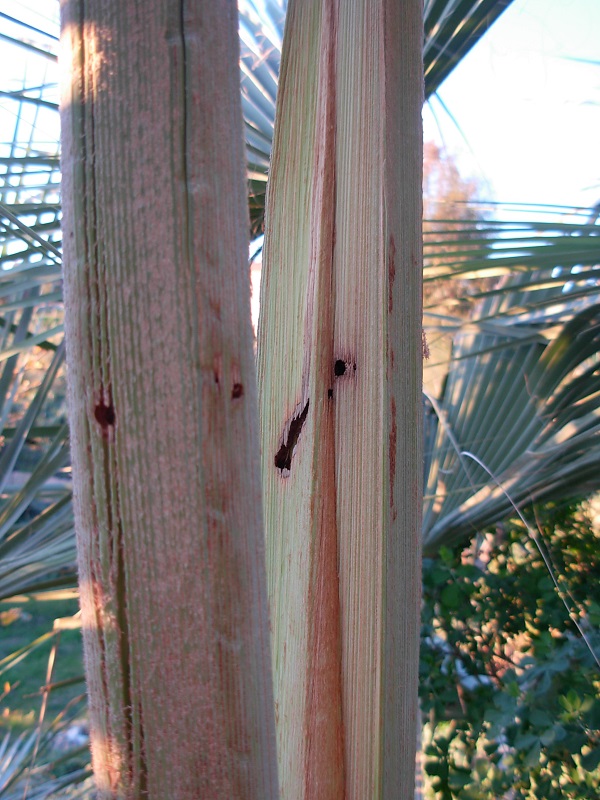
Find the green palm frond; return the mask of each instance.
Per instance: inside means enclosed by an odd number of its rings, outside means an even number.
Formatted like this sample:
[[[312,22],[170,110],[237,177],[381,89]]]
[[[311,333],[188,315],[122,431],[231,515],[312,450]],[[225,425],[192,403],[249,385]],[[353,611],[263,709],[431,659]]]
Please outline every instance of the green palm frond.
[[[473,223],[451,223],[455,237],[444,242],[435,232],[429,233],[427,280],[435,277],[461,281],[467,293],[469,283],[486,276],[501,277],[490,289],[472,292],[473,312],[467,322],[439,308],[426,310],[425,323],[432,343],[440,336],[450,336],[452,344],[446,363],[432,364],[427,370],[443,370],[442,391],[426,399],[426,483],[424,525],[425,548],[430,552],[462,539],[510,515],[514,507],[541,500],[578,497],[598,488],[600,455],[600,228],[581,215],[573,221],[530,223],[482,223],[480,239],[468,239]]]
[[[0,457],[0,598],[56,586],[75,585],[75,556],[69,476],[63,473],[69,464],[68,433],[65,426],[61,264],[59,138],[56,50],[58,43],[58,4],[47,4],[44,9],[55,16],[20,20],[2,13],[3,49],[14,63],[15,83],[2,85],[0,108],[3,130],[10,133],[0,145],[0,418],[4,442]]]
[[[426,369],[439,371],[441,390],[425,399],[426,413],[424,541],[428,553],[464,538],[512,514],[511,501],[521,506],[533,500],[576,496],[597,488],[600,471],[600,368],[598,361],[600,330],[600,228],[590,212],[524,223],[438,221],[425,231],[426,281],[451,280],[464,286],[463,304],[472,309],[467,323],[451,303],[426,309],[425,326],[431,344],[439,338],[448,342]],[[75,584],[75,555],[67,433],[58,384],[64,380],[62,308],[57,66],[58,2],[52,19],[34,25],[0,14],[1,39],[16,52],[31,56],[18,85],[1,85],[0,112],[7,135],[0,145],[0,418],[4,440],[0,454],[0,598]],[[262,230],[286,0],[240,0],[241,88],[245,126],[251,229],[254,236]],[[429,97],[472,46],[512,0],[425,0],[425,94]],[[36,740],[27,735],[0,741],[0,798],[23,797],[23,779]],[[56,779],[39,767],[29,797],[42,797],[87,777],[87,769]],[[30,356],[41,352],[39,386],[31,386]]]
[[[56,724],[46,733],[42,734],[41,738],[38,730],[26,731],[16,736],[8,732],[0,741],[0,800],[21,800],[25,797],[31,800],[42,800],[49,797],[57,797],[57,793],[65,788],[82,784],[91,774],[91,769],[87,767],[75,769],[57,777],[61,765],[75,756],[82,756],[89,749],[88,745],[72,750],[58,757],[50,759],[48,755],[57,736],[70,720],[63,720],[62,723]],[[41,763],[32,759],[37,754],[41,759]],[[73,793],[73,797],[82,795]]]

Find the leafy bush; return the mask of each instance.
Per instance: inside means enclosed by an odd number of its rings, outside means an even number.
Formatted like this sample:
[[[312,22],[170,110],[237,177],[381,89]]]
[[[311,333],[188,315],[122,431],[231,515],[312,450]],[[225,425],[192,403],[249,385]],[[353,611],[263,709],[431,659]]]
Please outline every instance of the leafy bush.
[[[591,523],[589,509],[582,505],[559,509],[547,507],[531,528],[541,547],[545,546],[563,595],[587,641],[567,612],[534,539],[520,522],[501,525],[465,550],[442,549],[437,560],[428,560],[424,570],[424,598],[421,664],[421,702],[426,724],[424,732],[425,770],[429,778],[429,796],[436,798],[538,800],[561,798],[597,798],[600,784],[600,671],[597,661],[600,650],[600,636],[594,630],[600,621],[600,536]]]

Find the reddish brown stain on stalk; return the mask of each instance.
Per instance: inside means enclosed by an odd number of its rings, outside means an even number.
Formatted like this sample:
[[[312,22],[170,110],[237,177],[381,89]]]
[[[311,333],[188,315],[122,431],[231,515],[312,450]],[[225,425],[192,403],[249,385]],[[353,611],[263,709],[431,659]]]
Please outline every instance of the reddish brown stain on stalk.
[[[209,306],[215,317],[220,323],[221,320],[221,303],[217,300],[212,297],[209,301]]]
[[[389,476],[390,486],[390,506],[392,510],[392,518],[395,519],[397,515],[394,502],[394,487],[396,464],[397,431],[396,416],[396,407],[395,398],[392,396],[390,409],[391,423],[389,437],[389,458],[390,472]]]
[[[393,235],[390,236],[388,255],[388,308],[390,315],[393,310],[393,289],[396,273],[395,261],[396,249]]]
[[[220,355],[215,355],[213,359],[213,373],[214,381],[217,386],[220,386],[221,381],[222,367],[222,359]]]
[[[332,404],[324,404],[321,432],[322,464],[320,484],[311,502],[311,516],[315,523],[315,538],[312,559],[309,604],[310,631],[309,638],[309,657],[310,661],[307,703],[307,723],[306,800],[318,800],[322,798],[341,800],[344,796],[343,759],[343,727],[341,715],[342,682],[341,669],[341,626],[338,573],[338,545],[337,538],[334,425],[334,412]]]
[[[352,362],[334,356],[333,260],[335,243],[336,157],[335,135],[336,115],[336,71],[337,3],[323,5],[322,47],[320,55],[321,89],[317,109],[317,147],[313,191],[313,218],[315,222],[311,256],[315,280],[315,301],[313,311],[319,321],[319,341],[308,341],[317,354],[315,359],[317,392],[314,397],[314,425],[319,444],[315,480],[310,509],[312,537],[308,604],[308,677],[304,728],[306,737],[303,800],[342,800],[345,796],[342,702],[341,645],[341,619],[338,571],[338,541],[336,499],[334,403],[328,402],[332,395],[331,381],[354,373],[350,369]]]

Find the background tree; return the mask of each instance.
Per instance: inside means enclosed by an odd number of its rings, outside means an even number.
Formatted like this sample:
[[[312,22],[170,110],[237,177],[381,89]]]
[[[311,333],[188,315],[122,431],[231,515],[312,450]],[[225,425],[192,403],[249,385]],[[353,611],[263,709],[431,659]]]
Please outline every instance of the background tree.
[[[480,202],[480,190],[476,180],[462,176],[453,157],[434,142],[424,142],[423,175],[423,226],[424,234],[435,231],[436,237],[448,242],[446,247],[439,241],[435,257],[428,260],[429,271],[432,275],[436,266],[443,267],[454,248],[451,243],[462,236],[455,226],[459,220],[464,224],[470,222],[475,223],[488,216]],[[472,310],[470,295],[475,289],[482,290],[487,284],[482,281],[463,281],[431,280],[424,284],[423,301],[425,312],[441,311],[466,318]],[[477,233],[475,228],[469,238],[477,242]],[[468,259],[468,250],[462,258]],[[451,340],[448,336],[447,347]]]

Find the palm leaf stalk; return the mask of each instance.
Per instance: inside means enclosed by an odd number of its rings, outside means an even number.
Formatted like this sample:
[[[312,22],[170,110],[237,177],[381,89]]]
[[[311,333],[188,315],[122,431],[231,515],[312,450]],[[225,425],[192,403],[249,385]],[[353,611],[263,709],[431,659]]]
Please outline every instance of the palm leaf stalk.
[[[65,303],[69,370],[69,406],[80,590],[94,771],[99,798],[276,798],[277,780],[260,483],[256,384],[249,302],[242,124],[237,63],[237,15],[234,3],[205,0],[187,5],[159,0],[140,6],[137,0],[111,0],[93,5],[71,0],[62,4],[65,63],[62,110]],[[149,120],[140,140],[130,136],[132,120]],[[197,75],[210,76],[200,87]]]
[[[284,47],[268,199],[258,356],[267,550],[281,793],[283,797],[411,797],[414,782],[420,589],[421,365],[421,65],[422,5],[418,0],[399,6],[395,3],[290,2]],[[354,187],[357,173],[362,191]]]

